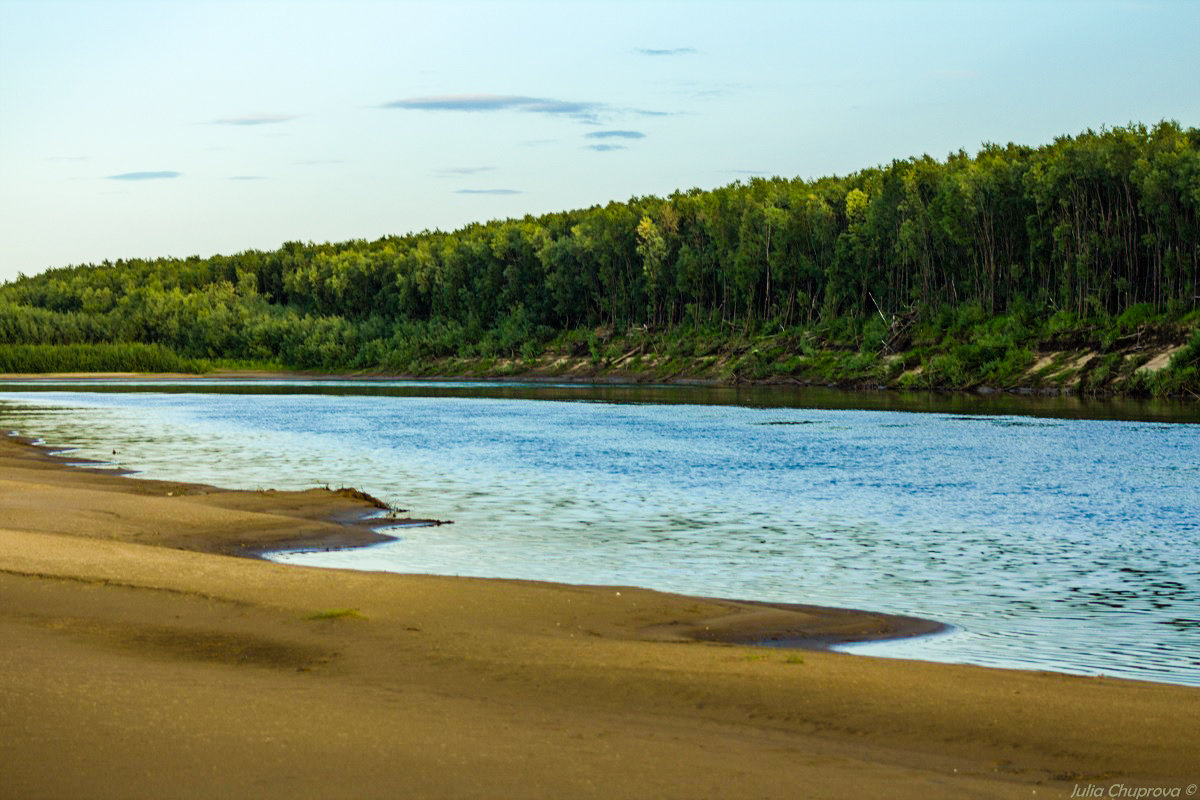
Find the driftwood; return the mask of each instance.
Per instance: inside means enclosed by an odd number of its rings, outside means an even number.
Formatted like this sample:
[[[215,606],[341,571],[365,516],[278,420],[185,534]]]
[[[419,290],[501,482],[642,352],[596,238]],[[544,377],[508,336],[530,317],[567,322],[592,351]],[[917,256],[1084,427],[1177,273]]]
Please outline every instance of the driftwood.
[[[872,294],[867,292],[880,317],[888,328],[887,332],[880,342],[883,354],[891,354],[901,351],[908,342],[911,331],[916,322],[917,312],[915,308],[910,307],[899,314],[885,315]]]

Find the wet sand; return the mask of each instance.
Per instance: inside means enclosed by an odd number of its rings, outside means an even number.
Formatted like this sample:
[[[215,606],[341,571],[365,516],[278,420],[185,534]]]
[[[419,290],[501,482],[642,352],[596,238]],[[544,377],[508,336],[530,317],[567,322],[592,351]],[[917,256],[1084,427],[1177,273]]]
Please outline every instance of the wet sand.
[[[597,587],[314,569],[239,557],[277,547],[364,544],[377,536],[353,520],[372,508],[367,501],[331,492],[231,492],[195,485],[146,481],[72,468],[28,445],[3,439],[0,455],[0,797],[1032,797],[1070,797],[1075,785],[1185,787],[1200,780],[1200,690],[1167,685],[745,646],[735,642],[780,638],[815,643],[922,631],[922,622],[868,613],[693,598],[625,587]]]

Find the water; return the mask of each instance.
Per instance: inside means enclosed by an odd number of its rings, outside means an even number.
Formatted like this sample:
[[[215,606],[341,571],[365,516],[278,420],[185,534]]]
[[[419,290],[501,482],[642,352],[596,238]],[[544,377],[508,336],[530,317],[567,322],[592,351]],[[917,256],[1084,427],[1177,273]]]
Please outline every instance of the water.
[[[932,412],[813,408],[810,394],[775,390],[736,398],[759,406],[696,403],[727,399],[707,390],[451,385],[273,383],[256,385],[120,386],[121,391],[0,392],[0,425],[157,477],[245,488],[353,485],[422,516],[455,521],[453,525],[403,529],[394,543],[344,552],[280,554],[281,561],[354,568],[643,586],[698,595],[868,608],[931,618],[955,626],[951,635],[851,648],[884,655],[1117,676],[1200,685],[1200,424],[1157,421],[1181,416],[1161,407],[1138,407],[1143,420],[1036,417],[1011,412],[1081,413],[1081,406],[987,404],[993,415],[967,414],[971,399],[933,400]],[[1111,406],[1090,407],[1101,416],[1114,416]]]

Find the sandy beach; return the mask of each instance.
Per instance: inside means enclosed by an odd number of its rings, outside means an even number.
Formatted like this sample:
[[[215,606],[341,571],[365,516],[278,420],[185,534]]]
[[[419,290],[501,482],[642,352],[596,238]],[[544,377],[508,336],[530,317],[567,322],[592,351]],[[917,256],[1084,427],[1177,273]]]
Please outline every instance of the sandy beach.
[[[36,447],[4,437],[0,455],[0,797],[1070,797],[1077,787],[1158,787],[1181,792],[1200,781],[1200,690],[1169,685],[747,646],[744,642],[773,638],[828,642],[926,631],[927,623],[879,614],[694,598],[637,589],[327,570],[275,564],[252,556],[275,547],[363,545],[377,536],[357,520],[372,507],[365,499],[321,489],[304,492],[236,492],[195,485],[141,480],[69,467]]]

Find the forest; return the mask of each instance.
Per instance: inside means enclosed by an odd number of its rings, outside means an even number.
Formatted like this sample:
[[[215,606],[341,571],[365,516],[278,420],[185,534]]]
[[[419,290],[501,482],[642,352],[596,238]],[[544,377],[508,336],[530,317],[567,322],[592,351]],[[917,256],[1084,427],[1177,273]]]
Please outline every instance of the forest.
[[[934,388],[1045,386],[1065,390],[1194,395],[1200,388],[1200,130],[1165,121],[1062,136],[1043,146],[985,144],[976,154],[912,157],[840,177],[754,179],[710,190],[696,189],[532,217],[476,223],[451,232],[433,231],[338,243],[287,243],[276,250],[201,257],[127,260],[55,268],[0,285],[0,372],[136,369],[191,370],[231,367],[415,374],[627,373],[639,380],[682,376]],[[1141,368],[1157,347],[1175,350],[1166,368],[1152,372]]]

